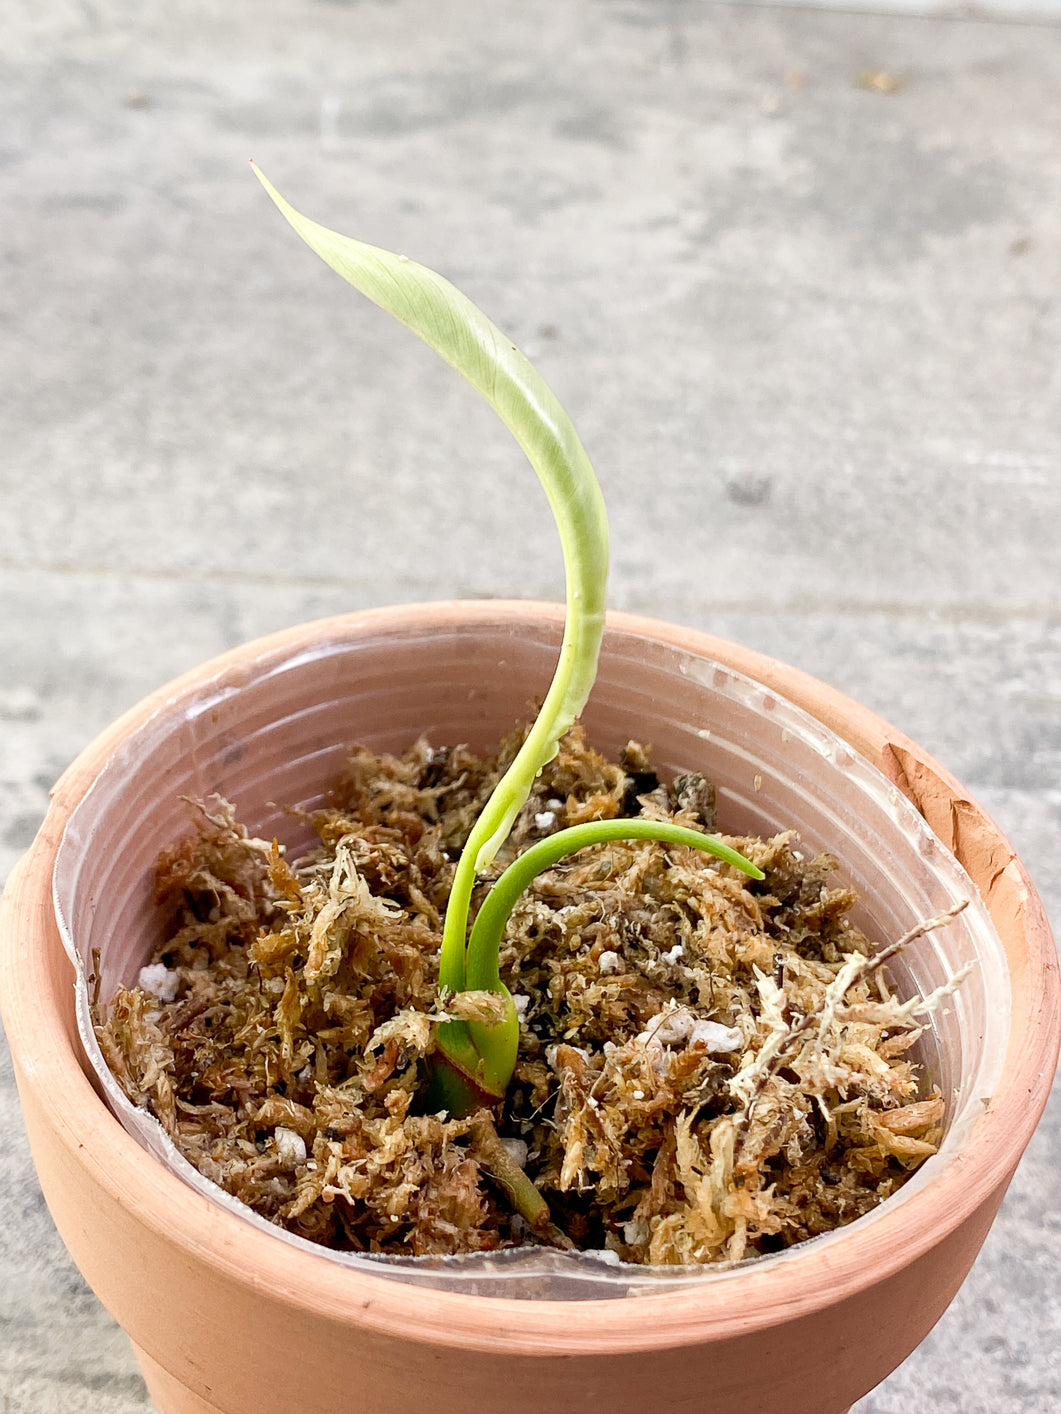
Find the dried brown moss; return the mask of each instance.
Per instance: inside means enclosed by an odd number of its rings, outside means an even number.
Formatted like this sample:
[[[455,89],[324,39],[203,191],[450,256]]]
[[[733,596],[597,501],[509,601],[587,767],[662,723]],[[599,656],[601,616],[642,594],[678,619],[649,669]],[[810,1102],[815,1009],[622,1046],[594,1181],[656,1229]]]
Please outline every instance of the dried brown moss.
[[[729,839],[766,873],[759,883],[699,852],[647,842],[616,843],[579,853],[540,877],[512,914],[501,969],[521,1013],[521,1057],[497,1132],[547,1200],[558,1228],[578,1247],[608,1248],[630,1263],[702,1263],[773,1251],[851,1221],[884,1200],[939,1143],[944,1107],[908,1055],[919,1034],[914,1003],[896,1001],[866,939],[847,920],[853,900],[828,856],[804,859],[790,833],[769,840]],[[251,838],[224,801],[198,807],[195,831],[159,859],[156,887],[166,934],[139,988],[121,991],[96,1017],[104,1053],[129,1098],[150,1109],[194,1166],[258,1212],[306,1238],[341,1249],[427,1254],[478,1251],[536,1240],[491,1178],[482,1124],[418,1112],[418,1097],[438,1022],[452,1015],[491,1015],[490,995],[437,998],[437,954],[454,861],[483,802],[520,743],[513,736],[492,760],[419,742],[400,759],[355,748],[330,808],[312,816],[321,848],[291,864],[273,844]],[[576,728],[541,776],[493,873],[540,835],[585,820],[639,814],[713,828],[714,790],[696,774],[662,786],[636,743],[611,763],[589,748]]]

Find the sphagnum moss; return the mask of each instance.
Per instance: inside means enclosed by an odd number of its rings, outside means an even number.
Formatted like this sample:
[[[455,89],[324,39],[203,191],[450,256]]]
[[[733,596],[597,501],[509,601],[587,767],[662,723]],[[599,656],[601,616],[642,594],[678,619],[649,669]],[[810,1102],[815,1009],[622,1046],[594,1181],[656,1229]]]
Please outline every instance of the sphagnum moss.
[[[511,740],[491,762],[419,743],[400,759],[357,750],[332,807],[313,816],[321,848],[295,863],[239,826],[231,807],[215,801],[200,810],[197,830],[159,860],[158,891],[169,929],[144,980],[172,1001],[132,988],[98,1016],[100,1041],[129,1097],[153,1110],[186,1158],[259,1213],[312,1240],[347,1250],[448,1254],[542,1241],[610,1251],[632,1263],[715,1262],[768,1252],[853,1220],[886,1198],[939,1142],[944,1107],[911,1060],[919,1003],[896,1000],[864,937],[846,921],[853,895],[834,883],[835,860],[802,858],[794,837],[729,840],[762,868],[762,881],[688,847],[622,838],[569,856],[539,875],[511,912],[501,953],[501,974],[519,1018],[519,1056],[503,1110],[456,1117],[425,1109],[421,1099],[440,1025],[450,1018],[488,1024],[501,1010],[494,991],[438,992],[441,919],[468,824],[516,749]],[[473,895],[473,911],[506,863],[578,820],[635,817],[710,829],[710,792],[698,777],[652,787],[640,747],[608,763],[573,731],[535,783],[507,843]],[[523,1180],[549,1209],[536,1232],[511,1188]]]

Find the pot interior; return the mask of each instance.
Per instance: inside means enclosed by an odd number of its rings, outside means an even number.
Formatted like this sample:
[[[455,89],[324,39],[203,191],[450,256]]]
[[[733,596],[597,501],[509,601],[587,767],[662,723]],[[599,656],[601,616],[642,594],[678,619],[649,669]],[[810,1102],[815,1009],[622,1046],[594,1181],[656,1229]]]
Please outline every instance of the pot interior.
[[[466,620],[441,608],[397,615],[385,628],[377,615],[334,620],[230,654],[154,702],[153,710],[119,741],[72,814],[58,854],[53,890],[61,933],[78,970],[79,1027],[85,1052],[118,1119],[152,1152],[212,1200],[327,1260],[361,1264],[403,1280],[507,1296],[622,1296],[726,1277],[718,1268],[653,1271],[543,1253],[451,1259],[381,1259],[325,1252],[260,1220],[203,1178],[179,1155],[154,1121],[126,1101],[101,1058],[90,1024],[88,978],[97,976],[102,998],[133,982],[157,941],[151,873],[158,851],[190,829],[185,799],[221,794],[236,805],[239,817],[260,837],[277,837],[295,854],[310,838],[286,807],[322,804],[351,743],[400,752],[422,733],[435,745],[462,743],[487,751],[545,695],[556,659],[562,620],[480,612]],[[969,969],[960,989],[935,1010],[921,1043],[921,1060],[949,1103],[943,1146],[884,1207],[907,1201],[960,1153],[1001,1071],[1009,1036],[1010,996],[1004,949],[970,879],[903,795],[845,742],[799,708],[727,666],[629,628],[612,628],[606,638],[597,684],[583,719],[592,743],[611,753],[633,738],[649,746],[661,776],[697,769],[715,781],[721,830],[766,835],[794,828],[807,852],[828,851],[840,860],[838,878],[860,894],[853,920],[882,946],[965,899],[970,904],[955,921],[918,939],[891,968],[901,992],[926,994]],[[758,1263],[798,1260],[799,1247]]]

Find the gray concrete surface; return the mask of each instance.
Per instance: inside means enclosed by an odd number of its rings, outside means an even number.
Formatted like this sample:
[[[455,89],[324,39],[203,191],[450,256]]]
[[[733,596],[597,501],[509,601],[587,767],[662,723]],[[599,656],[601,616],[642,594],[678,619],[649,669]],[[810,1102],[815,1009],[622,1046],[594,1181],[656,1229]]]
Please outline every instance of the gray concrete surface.
[[[345,289],[294,240],[245,167],[252,156],[296,202],[328,223],[442,268],[530,351],[577,419],[612,506],[615,605],[708,628],[789,659],[865,701],[933,749],[989,805],[1023,853],[1056,921],[1061,909],[1061,27],[664,0],[390,0],[234,0],[225,6],[140,0],[6,0],[0,23],[0,878],[33,838],[52,780],[83,744],[129,703],[182,669],[245,638],[333,610],[454,595],[559,596],[559,558],[535,481],[488,412],[416,343]],[[979,1263],[951,1310],[912,1359],[857,1406],[858,1414],[1046,1414],[1061,1407],[1061,1108],[1055,1100],[1027,1155]],[[150,1408],[126,1343],[66,1258],[36,1189],[5,1052],[0,1065],[0,1403],[3,1414],[136,1414]]]

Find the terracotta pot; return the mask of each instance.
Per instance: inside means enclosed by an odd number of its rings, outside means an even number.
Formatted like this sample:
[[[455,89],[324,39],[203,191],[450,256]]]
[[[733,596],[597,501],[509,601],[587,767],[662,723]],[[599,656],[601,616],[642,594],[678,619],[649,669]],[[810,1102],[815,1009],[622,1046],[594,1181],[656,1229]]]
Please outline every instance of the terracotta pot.
[[[64,889],[80,890],[76,929],[107,941],[104,986],[140,963],[149,949],[147,867],[157,848],[185,826],[177,792],[189,783],[229,794],[260,833],[285,826],[269,802],[318,798],[348,741],[400,748],[422,729],[435,740],[490,745],[547,685],[562,617],[555,607],[492,603],[409,607],[323,621],[237,649],[171,684],[128,713],[86,750],[61,778],[39,836],[10,879],[0,917],[0,995],[34,1159],[55,1224],[89,1283],[133,1339],[154,1400],[163,1414],[347,1414],[505,1410],[507,1414],[697,1410],[701,1414],[838,1414],[888,1374],[920,1341],[950,1302],[974,1259],[1045,1103],[1059,1044],[1057,959],[1042,908],[1014,851],[963,788],[912,742],[835,691],[780,663],[697,633],[626,616],[612,617],[598,687],[585,718],[595,741],[614,749],[631,736],[653,743],[659,766],[714,769],[713,696],[722,685],[752,726],[728,728],[731,781],[721,790],[724,828],[807,819],[809,836],[834,821],[873,926],[890,934],[916,890],[917,857],[943,853],[912,827],[914,865],[879,843],[874,815],[918,823],[906,796],[967,870],[993,922],[980,942],[957,925],[918,944],[907,966],[916,985],[934,985],[971,955],[977,967],[935,1025],[927,1059],[954,1100],[946,1144],[901,1192],[866,1219],[788,1253],[637,1294],[627,1280],[588,1300],[530,1299],[421,1285],[371,1268],[344,1265],[250,1222],[185,1183],[126,1132],[100,1096],[78,1038],[71,963],[61,941],[52,894],[53,866],[66,825],[95,784],[103,822],[67,837]],[[852,820],[847,781],[869,780],[870,814]]]

